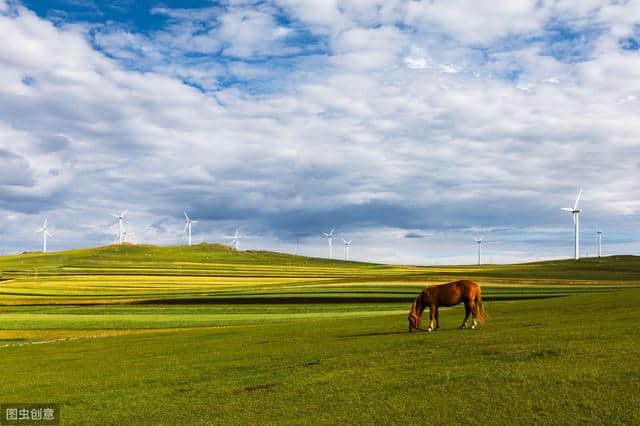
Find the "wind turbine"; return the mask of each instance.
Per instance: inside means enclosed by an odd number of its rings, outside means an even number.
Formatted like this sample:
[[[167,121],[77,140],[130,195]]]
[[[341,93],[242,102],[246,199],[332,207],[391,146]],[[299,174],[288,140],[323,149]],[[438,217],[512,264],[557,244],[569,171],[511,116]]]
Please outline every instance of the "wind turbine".
[[[124,240],[124,225],[123,221],[124,217],[127,212],[127,210],[125,210],[119,215],[111,213],[111,215],[117,218],[118,218],[119,226],[120,229],[119,234],[119,240],[120,244],[122,244]]]
[[[127,241],[127,237],[135,234],[131,232],[128,232],[124,231],[123,234],[123,242],[126,242]]]
[[[329,259],[332,259],[332,239],[335,228],[334,228],[328,233],[324,233],[322,234],[328,238],[329,250]]]
[[[579,259],[579,214],[582,210],[578,209],[578,204],[582,193],[582,189],[581,188],[577,197],[573,208],[562,208],[562,210],[572,213],[573,217],[574,225],[574,257],[576,260]]]
[[[233,237],[233,239],[231,243],[232,245],[235,244],[235,249],[238,250],[239,243],[240,237],[239,233],[237,228],[236,227],[235,233]]]
[[[602,237],[603,231],[598,228],[596,232],[597,236],[598,246],[598,257],[601,257],[601,247]]]
[[[192,244],[192,236],[191,231],[192,225],[193,223],[197,223],[199,221],[192,221],[184,211],[184,215],[186,219],[186,222],[185,227],[183,232],[188,230],[188,243],[190,247]]]
[[[481,248],[484,236],[485,235],[481,235],[478,237],[474,238],[475,242],[478,244],[477,249],[477,264],[480,265],[481,263]]]
[[[43,227],[35,231],[36,232],[42,232],[43,234],[43,252],[46,253],[47,251],[47,236],[54,237],[49,232],[47,229],[47,218],[45,218]]]
[[[345,260],[349,261],[349,254],[350,246],[352,242],[352,240],[347,241],[343,238],[342,240],[345,246]]]

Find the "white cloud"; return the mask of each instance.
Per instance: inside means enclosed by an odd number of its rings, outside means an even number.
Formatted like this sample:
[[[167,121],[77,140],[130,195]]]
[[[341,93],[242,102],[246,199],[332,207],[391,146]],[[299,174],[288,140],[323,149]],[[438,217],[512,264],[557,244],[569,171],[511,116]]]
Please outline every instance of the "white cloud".
[[[414,69],[424,69],[429,67],[429,62],[427,58],[415,57],[408,56],[404,58],[404,62],[407,67]]]
[[[548,8],[539,7],[537,1],[513,1],[496,8],[494,4],[468,0],[450,1],[403,1],[399,0],[383,1],[327,1],[319,2],[311,0],[276,0],[275,3],[290,11],[293,15],[312,26],[317,31],[329,32],[338,31],[356,25],[369,26],[381,23],[388,24],[399,22],[412,26],[421,31],[440,31],[463,43],[474,44],[486,44],[511,34],[532,33],[539,30],[549,12]]]
[[[343,15],[339,9],[339,0],[316,1],[312,0],[276,0],[275,4],[291,12],[294,16],[308,24],[316,32],[329,32],[333,30],[346,27],[349,23],[349,19]]]
[[[338,33],[331,37],[332,62],[343,67],[360,70],[378,69],[396,65],[400,54],[404,48],[405,36],[397,29],[388,25],[373,29],[369,28],[352,28]]]
[[[475,45],[482,45],[493,42],[499,38],[514,34],[533,33],[538,30],[547,16],[547,10],[538,6],[538,2],[533,0],[527,1],[511,1],[498,7],[494,4],[469,0],[458,0],[460,1],[412,2],[406,2],[405,7],[403,21],[420,28],[435,28],[463,43]]]
[[[452,74],[458,73],[460,71],[453,65],[441,64],[440,67],[441,72]]]
[[[224,53],[230,56],[246,58],[268,54],[277,54],[281,48],[279,41],[291,31],[278,25],[271,14],[249,9],[234,9],[220,17],[220,27],[217,32],[218,37],[225,43]]]
[[[0,16],[0,98],[0,148],[10,153],[6,170],[30,170],[1,176],[11,188],[4,192],[3,212],[29,219],[44,212],[69,215],[71,223],[86,221],[85,244],[111,241],[109,211],[131,208],[131,227],[138,239],[166,243],[178,240],[182,211],[188,209],[201,217],[201,239],[215,237],[220,227],[246,226],[251,231],[266,233],[265,241],[276,246],[278,236],[303,229],[337,226],[359,238],[358,259],[421,263],[420,250],[429,250],[428,258],[443,261],[473,261],[473,243],[465,256],[456,255],[469,242],[459,234],[474,226],[504,226],[514,235],[543,225],[568,224],[560,210],[580,184],[585,188],[584,225],[613,226],[620,214],[625,222],[616,226],[635,229],[638,212],[638,127],[633,107],[619,101],[640,94],[638,55],[599,46],[592,60],[571,65],[540,54],[537,46],[491,53],[487,61],[460,43],[486,43],[514,32],[534,33],[550,10],[530,10],[530,3],[507,8],[490,17],[488,9],[475,5],[384,3],[373,9],[365,2],[281,2],[296,14],[295,30],[279,24],[268,9],[249,10],[239,6],[203,11],[156,9],[172,19],[170,27],[148,36],[116,29],[98,34],[96,41],[114,60],[93,49],[80,27],[57,27],[22,8],[17,16]],[[327,34],[327,55],[294,63],[286,76],[238,59],[228,66],[214,58],[195,64],[170,60],[188,49],[243,58],[278,56],[304,48],[283,41],[306,24],[312,32]],[[226,86],[219,81],[229,70],[235,77],[287,79],[287,84],[256,93],[241,85]],[[531,259],[537,243],[516,243],[493,256],[498,260]],[[437,48],[442,36],[432,38],[427,30],[412,33],[390,23],[395,19],[423,28],[434,19],[450,41]],[[431,229],[451,229],[448,235],[406,243],[392,236]],[[197,35],[187,21],[206,16],[221,23]],[[511,68],[521,69],[520,82],[501,78]],[[389,245],[373,245],[373,235],[383,232]],[[63,234],[58,244],[73,246],[72,233]],[[198,83],[211,91],[200,92],[180,80]],[[12,241],[30,241],[34,236],[15,233]],[[127,65],[144,57],[148,68]],[[548,253],[561,256],[563,245]]]
[[[558,78],[556,77],[551,77],[542,80],[542,83],[555,84],[559,84],[560,82]]]

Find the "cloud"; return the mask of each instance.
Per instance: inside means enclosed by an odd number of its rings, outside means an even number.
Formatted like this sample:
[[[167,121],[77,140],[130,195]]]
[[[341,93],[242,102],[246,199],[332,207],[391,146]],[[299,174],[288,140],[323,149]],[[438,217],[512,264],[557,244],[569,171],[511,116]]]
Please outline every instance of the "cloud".
[[[425,234],[418,232],[409,232],[405,234],[404,238],[411,239],[417,239],[426,238],[430,235],[429,234]]]
[[[175,9],[164,7],[156,7],[149,10],[150,17],[166,19],[166,26],[138,33],[129,25],[109,20],[91,25],[88,35],[95,46],[130,69],[144,71],[151,71],[179,79],[192,86],[204,91],[211,91],[234,85],[242,85],[246,89],[250,83],[254,91],[265,90],[264,79],[274,79],[279,69],[287,69],[297,62],[323,49],[323,42],[303,27],[285,19],[274,5],[265,4],[254,6],[240,2],[231,2],[222,6],[187,9]]]
[[[68,138],[63,135],[50,135],[40,142],[40,149],[45,152],[53,152],[60,151],[65,149],[69,146],[71,142]]]
[[[34,180],[30,170],[29,164],[25,158],[4,149],[0,149],[0,186],[33,186]]]
[[[635,236],[640,208],[636,179],[639,169],[635,102],[640,93],[640,58],[635,51],[621,49],[616,40],[634,31],[630,20],[612,6],[568,8],[561,2],[548,9],[529,1],[494,11],[475,3],[409,2],[304,2],[299,0],[261,3],[258,7],[236,2],[213,8],[189,9],[155,8],[149,14],[166,17],[163,27],[141,32],[122,23],[48,22],[22,6],[0,18],[0,78],[0,161],[3,165],[1,214],[35,222],[46,213],[61,230],[58,248],[113,242],[110,212],[129,208],[128,225],[138,241],[168,244],[183,241],[183,210],[198,220],[197,239],[214,241],[238,226],[253,238],[247,247],[288,248],[302,235],[310,253],[324,254],[325,243],[311,237],[334,226],[354,240],[354,258],[394,262],[473,261],[475,254],[469,230],[499,228],[505,242],[495,246],[495,260],[535,259],[546,246],[544,257],[570,255],[571,224],[558,208],[570,203],[578,186],[584,186],[584,231],[596,225]],[[548,28],[560,9],[565,12],[566,26],[573,31],[569,42]],[[34,236],[12,230],[6,243],[17,251]],[[68,224],[82,224],[77,233]],[[437,232],[423,239],[425,229]]]
[[[291,29],[278,25],[271,14],[249,9],[233,9],[220,17],[220,26],[217,32],[219,37],[225,45],[223,54],[234,57],[245,58],[253,58],[266,55],[278,55],[278,50],[283,49],[280,43],[291,31]],[[295,49],[289,49],[287,53],[295,53]]]

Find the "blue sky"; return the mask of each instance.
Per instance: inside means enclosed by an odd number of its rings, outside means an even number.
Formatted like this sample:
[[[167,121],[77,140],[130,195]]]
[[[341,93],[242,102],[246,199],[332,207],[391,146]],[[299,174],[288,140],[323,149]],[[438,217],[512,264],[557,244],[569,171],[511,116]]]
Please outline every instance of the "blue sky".
[[[0,140],[0,230],[4,237],[0,249],[7,254],[41,247],[35,230],[46,215],[55,237],[48,242],[51,250],[114,243],[118,229],[110,214],[129,209],[126,225],[135,241],[157,244],[184,244],[183,210],[201,222],[193,227],[194,241],[226,242],[237,226],[243,236],[241,247],[293,252],[299,240],[302,254],[327,256],[321,232],[337,227],[334,253],[342,255],[341,238],[353,239],[351,257],[361,260],[420,264],[471,263],[475,260],[474,235],[486,233],[485,261],[506,262],[568,257],[572,254],[572,220],[561,208],[572,204],[579,187],[583,187],[582,254],[595,253],[595,228],[604,228],[605,253],[638,253],[640,192],[636,185],[640,164],[637,112],[640,105],[639,2],[514,1],[501,8],[474,1],[325,1],[291,0],[206,2],[194,1],[0,1]]]

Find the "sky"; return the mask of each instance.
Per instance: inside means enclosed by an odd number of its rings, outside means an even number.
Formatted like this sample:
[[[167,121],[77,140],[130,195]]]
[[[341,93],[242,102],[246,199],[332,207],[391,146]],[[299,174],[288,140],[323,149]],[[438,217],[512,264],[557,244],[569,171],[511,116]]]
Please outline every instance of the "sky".
[[[604,254],[639,254],[640,250],[640,1],[511,1],[497,8],[494,2],[463,1],[339,0],[190,1],[0,0],[0,253],[41,250],[41,235],[35,232],[48,217],[50,250],[113,244],[119,238],[115,214],[126,209],[125,226],[132,242],[165,245],[186,244],[183,211],[199,223],[193,225],[193,242],[229,243],[236,227],[241,235],[240,247],[327,257],[327,241],[321,234],[335,228],[334,257],[344,256],[342,239],[352,240],[351,257],[356,260],[411,264],[467,264],[476,262],[476,236],[484,233],[483,261],[502,264],[573,256],[573,221],[561,208],[572,206],[581,187],[581,256],[596,254],[596,227],[603,229]]]

